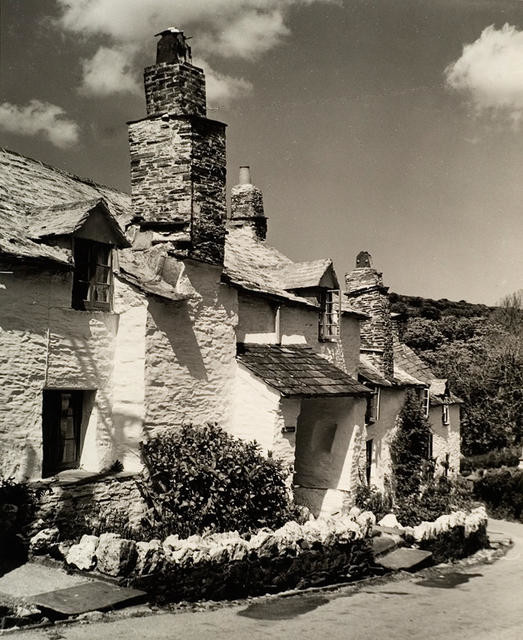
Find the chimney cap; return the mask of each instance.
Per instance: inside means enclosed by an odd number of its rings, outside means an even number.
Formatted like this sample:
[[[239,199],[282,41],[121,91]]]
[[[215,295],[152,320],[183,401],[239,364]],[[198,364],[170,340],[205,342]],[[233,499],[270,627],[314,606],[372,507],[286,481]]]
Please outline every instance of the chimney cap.
[[[371,254],[367,251],[360,251],[357,256],[356,261],[356,268],[371,268],[373,267]]]
[[[167,28],[162,31],[155,34],[155,38],[157,36],[161,36],[165,35],[169,33],[183,33],[183,31],[182,31],[177,28],[173,26]]]
[[[240,165],[239,170],[239,184],[251,184],[251,182],[250,165]]]

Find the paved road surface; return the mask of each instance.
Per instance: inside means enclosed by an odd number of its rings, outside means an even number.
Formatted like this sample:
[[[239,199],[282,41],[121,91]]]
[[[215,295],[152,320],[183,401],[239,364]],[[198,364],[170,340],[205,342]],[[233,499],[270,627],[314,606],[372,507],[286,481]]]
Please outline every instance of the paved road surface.
[[[405,579],[367,586],[358,592],[348,587],[332,593],[313,593],[284,598],[258,599],[238,606],[193,613],[160,614],[146,617],[77,625],[65,625],[46,630],[17,632],[10,636],[16,640],[82,640],[86,639],[135,640],[146,638],[157,640],[252,640],[273,638],[280,640],[438,640],[523,640],[523,525],[492,520],[488,529],[514,538],[515,545],[506,556],[489,565],[483,564],[440,572],[432,570],[429,576],[412,575]]]

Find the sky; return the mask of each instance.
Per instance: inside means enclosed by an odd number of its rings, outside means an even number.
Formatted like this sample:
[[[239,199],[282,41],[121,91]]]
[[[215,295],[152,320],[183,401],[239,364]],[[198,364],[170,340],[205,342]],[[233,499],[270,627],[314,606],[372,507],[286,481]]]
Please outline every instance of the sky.
[[[228,186],[235,184],[239,164],[250,164],[254,183],[262,189],[269,223],[268,242],[295,260],[333,257],[339,278],[353,268],[357,252],[367,249],[391,290],[410,295],[494,304],[523,285],[523,0],[0,0],[0,145],[122,190],[130,190],[126,121],[145,116],[141,69],[154,62],[157,32],[173,24],[192,37],[193,59],[206,69],[210,117],[227,123]]]

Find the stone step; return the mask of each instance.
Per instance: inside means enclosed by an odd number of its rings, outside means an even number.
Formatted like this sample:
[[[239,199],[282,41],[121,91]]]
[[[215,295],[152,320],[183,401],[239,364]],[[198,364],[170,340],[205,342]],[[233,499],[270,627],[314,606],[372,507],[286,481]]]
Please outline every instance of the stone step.
[[[147,595],[144,591],[122,587],[105,582],[93,581],[62,589],[38,594],[30,598],[31,602],[42,609],[55,612],[64,615],[76,615],[92,611],[100,611],[131,604],[135,604],[146,599]]]
[[[387,552],[389,552],[396,548],[401,543],[398,540],[390,536],[377,536],[372,539],[372,552],[375,559]]]
[[[391,570],[413,570],[424,563],[427,563],[432,556],[431,552],[418,549],[404,548],[399,548],[377,559],[377,564]]]

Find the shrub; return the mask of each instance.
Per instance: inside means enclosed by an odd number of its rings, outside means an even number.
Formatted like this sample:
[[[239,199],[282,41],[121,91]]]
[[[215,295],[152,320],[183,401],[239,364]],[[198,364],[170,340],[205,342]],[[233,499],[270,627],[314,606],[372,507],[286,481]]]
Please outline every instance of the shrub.
[[[519,469],[510,469],[506,468],[494,469],[485,472],[479,479],[474,482],[474,493],[477,498],[485,502],[490,515],[499,518],[523,521],[523,470]]]
[[[377,520],[379,520],[387,514],[391,512],[393,505],[392,495],[391,495],[390,491],[380,492],[378,488],[373,485],[369,486],[363,483],[357,485],[355,492],[354,499],[355,506],[356,506],[365,511],[372,511],[375,515]]]
[[[519,463],[519,459],[521,452],[521,447],[508,447],[502,449],[489,452],[485,454],[481,454],[462,458],[460,465],[460,470],[462,474],[467,475],[479,469],[484,469],[499,468],[503,466],[512,467],[517,467]]]
[[[15,482],[12,478],[0,478],[0,575],[5,571],[15,567],[25,559],[27,550],[23,537],[24,529],[29,523],[33,515],[35,507],[35,492],[29,488],[27,484]]]
[[[141,451],[145,469],[140,485],[143,496],[150,509],[150,532],[158,538],[174,533],[184,537],[209,531],[222,532],[234,530],[244,533],[263,527],[277,528],[290,518],[292,509],[283,465],[276,460],[263,457],[257,444],[232,437],[216,425],[209,424],[199,427],[190,425],[160,433],[142,444]]]

